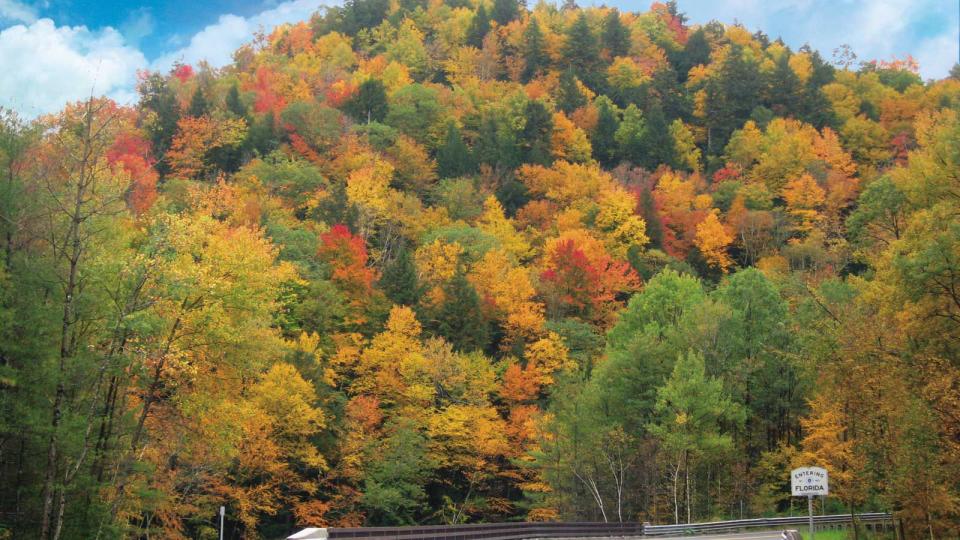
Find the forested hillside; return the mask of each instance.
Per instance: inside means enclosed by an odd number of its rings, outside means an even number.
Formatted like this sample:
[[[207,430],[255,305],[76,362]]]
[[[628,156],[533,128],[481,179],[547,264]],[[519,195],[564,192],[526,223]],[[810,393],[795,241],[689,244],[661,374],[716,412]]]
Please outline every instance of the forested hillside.
[[[142,73],[137,103],[127,106],[96,97],[28,123],[7,111],[0,134],[0,538],[216,538],[217,508],[227,506],[227,538],[279,538],[302,526],[569,520],[681,522],[790,513],[788,470],[799,465],[825,465],[832,477],[824,512],[893,511],[913,539],[957,536],[960,517],[960,76],[924,83],[910,60],[859,62],[850,51],[794,50],[757,30],[719,24],[690,25],[672,1],[641,12],[500,0],[349,0],[306,21],[256,34],[225,69],[178,64],[170,73]]]

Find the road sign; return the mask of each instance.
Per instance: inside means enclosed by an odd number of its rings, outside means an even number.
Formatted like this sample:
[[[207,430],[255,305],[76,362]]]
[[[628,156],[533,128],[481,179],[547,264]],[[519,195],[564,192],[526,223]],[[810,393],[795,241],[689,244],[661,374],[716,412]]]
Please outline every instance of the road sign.
[[[803,496],[828,495],[829,491],[828,482],[828,474],[826,469],[819,467],[801,467],[791,471],[791,484],[793,496]]]

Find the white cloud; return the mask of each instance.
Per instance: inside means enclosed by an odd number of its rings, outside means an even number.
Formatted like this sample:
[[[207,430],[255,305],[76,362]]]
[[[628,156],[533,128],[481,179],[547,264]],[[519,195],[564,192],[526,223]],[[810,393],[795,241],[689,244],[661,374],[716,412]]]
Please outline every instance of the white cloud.
[[[120,33],[110,27],[94,32],[83,26],[56,26],[51,19],[40,19],[28,25],[19,24],[0,31],[0,105],[15,109],[25,116],[30,117],[59,110],[65,103],[85,98],[92,94],[105,94],[120,102],[132,102],[135,98],[136,71],[146,67],[147,61],[140,51],[127,45]]]
[[[926,78],[940,78],[949,72],[953,65],[957,62],[958,48],[960,41],[960,29],[955,29],[954,32],[948,32],[921,42],[913,55],[920,65],[921,74]]]
[[[119,29],[127,43],[134,46],[138,46],[142,40],[154,32],[156,25],[155,20],[149,8],[142,7],[135,10],[129,14],[124,22],[120,25]]]
[[[31,6],[15,0],[0,0],[0,20],[11,21],[25,23],[33,23],[37,18],[37,13],[35,8]]]
[[[280,24],[307,20],[320,6],[340,4],[340,1],[308,0],[290,0],[276,4],[272,8],[250,17],[242,17],[231,14],[222,15],[216,23],[208,26],[193,36],[187,45],[180,49],[164,55],[153,62],[152,67],[158,70],[168,70],[176,61],[192,64],[205,60],[216,68],[229,64],[232,60],[232,55],[235,50],[252,39],[254,33],[262,28],[267,33]]]
[[[736,18],[751,30],[762,30],[772,37],[781,36],[794,49],[807,42],[829,60],[834,49],[843,44],[849,44],[861,60],[903,58],[909,54],[919,61],[922,75],[926,78],[943,78],[957,59],[957,3],[944,0],[681,0],[678,5],[694,23],[706,23],[713,18],[730,24]],[[633,0],[611,0],[616,5],[636,10]]]
[[[175,61],[194,63],[204,59],[214,66],[219,67],[230,63],[235,50],[252,39],[254,32],[262,28],[268,32],[280,24],[308,19],[322,5],[333,5],[339,1],[309,0],[289,0],[274,4],[271,8],[251,17],[225,15],[193,36],[186,45],[149,63],[138,47],[139,40],[153,31],[153,19],[149,11],[141,10],[131,16],[120,31],[110,27],[93,31],[84,26],[58,26],[50,19],[37,19],[32,8],[15,0],[0,0],[0,19],[15,20],[21,22],[0,32],[0,105],[14,109],[27,117],[58,111],[68,102],[82,99],[91,95],[106,95],[122,103],[133,103],[136,98],[135,88],[137,71],[143,69],[167,70]]]

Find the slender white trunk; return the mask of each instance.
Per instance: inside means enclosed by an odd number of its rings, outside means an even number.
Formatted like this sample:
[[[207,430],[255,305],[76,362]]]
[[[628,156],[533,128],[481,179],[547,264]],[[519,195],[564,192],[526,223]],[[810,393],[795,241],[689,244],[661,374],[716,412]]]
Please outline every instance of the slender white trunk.
[[[673,488],[672,492],[673,494],[674,512],[675,524],[679,524],[679,511],[678,488],[678,484],[679,474],[681,463],[680,457],[678,455],[676,466],[673,472]]]
[[[684,487],[687,492],[687,523],[690,523],[691,519],[690,518],[690,463],[686,450],[683,453],[683,481]]]
[[[591,477],[584,478],[579,472],[575,471],[573,472],[581,481],[590,493],[598,507],[601,513],[604,523],[608,522],[608,519],[605,510],[603,498],[599,491],[596,481]]]

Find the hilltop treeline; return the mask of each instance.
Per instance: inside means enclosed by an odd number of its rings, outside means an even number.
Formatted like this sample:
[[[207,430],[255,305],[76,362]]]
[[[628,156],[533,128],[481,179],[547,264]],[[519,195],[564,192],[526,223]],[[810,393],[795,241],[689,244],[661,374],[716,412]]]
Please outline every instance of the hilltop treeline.
[[[735,25],[690,25],[674,3],[654,4],[646,13],[496,0],[350,0],[304,21],[252,37],[227,67],[177,65],[168,73],[141,73],[138,103],[126,107],[97,97],[28,123],[7,111],[0,127],[0,497],[0,538],[216,538],[217,507],[227,506],[227,538],[277,538],[300,527],[532,520],[633,520],[671,523],[791,512],[788,470],[797,465],[825,465],[832,477],[825,512],[892,511],[911,535],[942,538],[957,534],[960,495],[960,79],[922,82],[911,60],[860,62],[845,48],[829,59]]]

